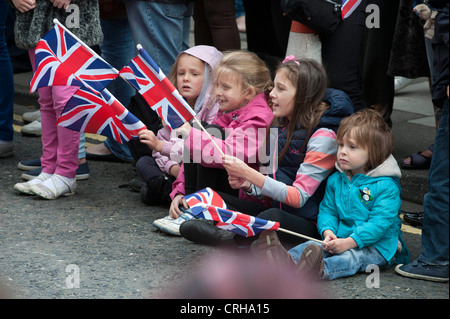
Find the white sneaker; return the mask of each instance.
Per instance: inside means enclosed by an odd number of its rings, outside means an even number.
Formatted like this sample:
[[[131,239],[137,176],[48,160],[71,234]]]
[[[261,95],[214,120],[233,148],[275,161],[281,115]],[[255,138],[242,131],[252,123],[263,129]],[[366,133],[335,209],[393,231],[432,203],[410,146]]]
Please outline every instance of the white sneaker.
[[[30,191],[39,196],[46,199],[55,199],[61,196],[69,196],[74,194],[77,187],[76,178],[71,179],[55,174],[53,174],[49,179],[39,184],[35,184],[31,186]]]
[[[394,91],[397,92],[405,88],[413,82],[413,80],[411,79],[399,76],[396,76],[394,82]]]
[[[17,183],[14,185],[14,189],[20,192],[31,195],[35,195],[34,194],[31,190],[32,185],[36,185],[40,184],[49,178],[51,175],[43,173],[41,173],[36,177],[32,179],[27,182]]]
[[[41,130],[41,125],[40,118],[22,127],[21,132],[23,135],[36,136],[40,136],[42,135]]]
[[[194,218],[191,214],[187,213],[184,213],[176,219],[171,218],[166,220],[162,226],[160,228],[161,231],[170,235],[177,236],[181,236],[179,229],[180,229],[180,226],[184,221],[189,220]]]
[[[152,223],[156,228],[160,229],[167,223],[174,219],[168,215],[168,216],[156,220]]]
[[[25,112],[22,116],[22,118],[25,123],[30,123],[38,119],[40,120],[41,116],[40,110],[35,110],[37,111]]]

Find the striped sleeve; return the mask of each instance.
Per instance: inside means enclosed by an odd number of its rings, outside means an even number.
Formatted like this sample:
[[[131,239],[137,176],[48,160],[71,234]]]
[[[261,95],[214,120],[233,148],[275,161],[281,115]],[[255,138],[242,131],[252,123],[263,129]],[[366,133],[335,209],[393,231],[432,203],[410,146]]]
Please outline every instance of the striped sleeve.
[[[261,194],[296,208],[302,207],[319,186],[321,182],[327,178],[334,168],[337,150],[336,135],[334,131],[323,128],[316,131],[311,137],[308,143],[306,155],[296,174],[296,179],[291,187],[290,186],[266,176],[264,185],[261,191]]]

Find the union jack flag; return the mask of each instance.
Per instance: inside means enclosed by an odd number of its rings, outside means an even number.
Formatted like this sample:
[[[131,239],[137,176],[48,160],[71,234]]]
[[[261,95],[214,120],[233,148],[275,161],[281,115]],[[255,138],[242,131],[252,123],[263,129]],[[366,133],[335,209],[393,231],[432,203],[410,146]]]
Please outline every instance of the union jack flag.
[[[259,218],[235,211],[219,208],[220,207],[209,206],[208,210],[212,217],[217,219],[213,219],[219,222],[217,227],[231,231],[239,235],[247,237],[255,236],[256,235],[267,229],[275,230],[279,229],[280,223]]]
[[[137,56],[131,60],[129,64],[120,70],[120,74],[124,78],[133,86],[137,89],[151,107],[154,110],[170,129],[174,129],[182,125],[194,117],[195,113],[160,69],[144,49],[140,48]]]
[[[57,23],[38,43],[35,50],[36,64],[36,69],[30,83],[30,92],[35,92],[39,87],[59,85],[86,86],[97,93],[104,89],[109,82],[118,77],[118,71],[82,43],[80,43],[72,33]]]
[[[61,126],[77,131],[97,134],[110,137],[121,143],[128,141],[133,137],[137,136],[139,131],[147,127],[131,113],[112,95],[105,89],[97,95],[90,90],[82,87],[77,91],[67,103],[57,122]]]
[[[242,236],[249,237],[256,235],[266,229],[277,230],[280,226],[279,222],[270,221],[255,217],[235,211],[229,210],[220,195],[209,188],[205,188],[205,189],[184,197],[191,209],[192,214],[205,219],[217,221],[218,222],[217,227],[231,231]]]
[[[358,6],[361,2],[363,0],[343,0],[342,3],[341,10],[342,18],[344,19],[350,16],[353,12]]]
[[[213,206],[223,208],[228,208],[226,204],[219,194],[218,194],[213,190],[208,187],[189,195],[184,196],[184,200],[185,199],[193,214],[199,217],[205,218],[206,219],[210,219],[207,210],[208,206]]]

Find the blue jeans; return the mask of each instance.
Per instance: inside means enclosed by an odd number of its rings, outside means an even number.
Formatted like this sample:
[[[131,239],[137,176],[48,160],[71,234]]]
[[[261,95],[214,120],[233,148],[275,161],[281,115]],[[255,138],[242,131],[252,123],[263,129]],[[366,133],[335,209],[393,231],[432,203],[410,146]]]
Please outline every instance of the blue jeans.
[[[424,197],[424,216],[422,228],[422,252],[418,259],[422,262],[430,265],[449,266],[449,166],[449,99],[444,102],[443,110],[438,129],[436,134],[435,143],[428,179],[428,192]]]
[[[104,36],[104,40],[100,45],[102,53],[102,57],[114,67],[119,70],[124,66],[129,63],[131,59],[135,57],[135,48],[129,24],[127,19],[121,19],[107,20],[101,19],[101,25]],[[107,88],[124,106],[128,105],[132,96],[135,94],[135,89],[130,85],[120,78],[118,78],[110,83]],[[129,162],[133,158],[127,144],[121,144],[113,139],[108,137],[104,143],[105,146],[118,158],[124,161]]]
[[[12,141],[13,139],[14,132],[12,124],[13,122],[13,112],[14,90],[13,70],[6,43],[6,23],[9,7],[5,0],[0,0],[0,140],[5,141]]]
[[[324,269],[324,273],[323,278],[325,279],[332,280],[343,277],[351,276],[359,272],[365,272],[368,265],[376,265],[383,268],[389,264],[378,251],[377,249],[372,246],[367,246],[369,247],[351,249],[337,255],[333,255],[327,252],[323,251]],[[322,249],[322,245],[313,241],[309,241],[296,246],[289,251],[294,263],[298,263],[299,260],[303,251],[308,245],[313,244],[320,246]]]
[[[155,2],[141,1],[126,1],[127,14],[129,18],[129,22],[135,44],[141,44],[167,77],[168,76],[179,53],[189,48],[190,18],[193,13],[193,8],[194,2],[187,4],[168,4]]]

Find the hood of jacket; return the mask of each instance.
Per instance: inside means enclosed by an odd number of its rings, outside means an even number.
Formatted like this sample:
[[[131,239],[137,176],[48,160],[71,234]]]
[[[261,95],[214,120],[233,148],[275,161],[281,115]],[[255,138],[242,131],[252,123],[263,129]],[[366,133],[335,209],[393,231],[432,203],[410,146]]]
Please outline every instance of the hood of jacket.
[[[401,178],[401,171],[395,159],[392,154],[384,161],[384,162],[377,167],[371,170],[366,174],[364,175],[371,177],[381,177],[385,176]],[[336,160],[335,166],[338,171],[347,173],[347,171],[344,171],[340,166],[338,162]]]

